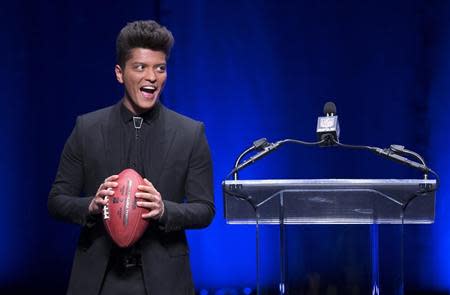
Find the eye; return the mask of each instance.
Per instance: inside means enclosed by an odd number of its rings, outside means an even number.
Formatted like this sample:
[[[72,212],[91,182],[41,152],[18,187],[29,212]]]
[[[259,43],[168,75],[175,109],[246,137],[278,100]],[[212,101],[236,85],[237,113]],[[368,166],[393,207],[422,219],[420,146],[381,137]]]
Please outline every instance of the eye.
[[[135,67],[136,70],[139,71],[143,71],[145,67],[143,64],[137,64]]]
[[[156,67],[156,71],[159,73],[162,73],[166,72],[166,65],[162,64],[163,65],[159,65]]]

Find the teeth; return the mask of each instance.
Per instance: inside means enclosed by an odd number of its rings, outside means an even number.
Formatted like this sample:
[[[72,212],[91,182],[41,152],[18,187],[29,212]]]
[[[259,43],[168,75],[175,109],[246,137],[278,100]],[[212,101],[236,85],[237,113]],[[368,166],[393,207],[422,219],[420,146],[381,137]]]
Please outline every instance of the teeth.
[[[141,88],[142,92],[143,91],[152,93],[156,91],[156,86],[144,86],[142,87]]]

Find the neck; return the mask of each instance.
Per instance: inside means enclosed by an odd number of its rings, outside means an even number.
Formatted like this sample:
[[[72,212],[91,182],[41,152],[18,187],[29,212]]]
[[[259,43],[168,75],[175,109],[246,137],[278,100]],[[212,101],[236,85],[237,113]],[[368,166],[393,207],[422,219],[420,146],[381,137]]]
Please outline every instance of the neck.
[[[140,109],[140,108],[133,104],[130,100],[125,97],[123,97],[122,102],[125,107],[132,113],[135,115],[139,116],[141,114],[147,111],[147,110]]]

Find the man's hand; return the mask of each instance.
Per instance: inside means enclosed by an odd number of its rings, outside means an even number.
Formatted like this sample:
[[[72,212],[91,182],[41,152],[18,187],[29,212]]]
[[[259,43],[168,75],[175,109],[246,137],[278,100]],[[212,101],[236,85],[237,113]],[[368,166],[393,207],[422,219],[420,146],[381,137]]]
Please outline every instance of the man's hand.
[[[142,215],[143,218],[149,219],[153,219],[157,220],[163,215],[164,211],[164,204],[161,197],[160,193],[156,190],[152,183],[146,179],[144,179],[145,185],[139,185],[138,188],[139,192],[136,193],[136,198],[142,199],[137,202],[137,206],[148,209],[150,211]]]
[[[102,211],[102,207],[106,205],[108,201],[103,198],[106,196],[112,196],[115,192],[111,189],[118,185],[118,183],[113,181],[118,180],[118,175],[113,175],[107,178],[106,178],[104,182],[100,185],[95,196],[91,202],[89,206],[89,213],[92,215],[100,214]]]

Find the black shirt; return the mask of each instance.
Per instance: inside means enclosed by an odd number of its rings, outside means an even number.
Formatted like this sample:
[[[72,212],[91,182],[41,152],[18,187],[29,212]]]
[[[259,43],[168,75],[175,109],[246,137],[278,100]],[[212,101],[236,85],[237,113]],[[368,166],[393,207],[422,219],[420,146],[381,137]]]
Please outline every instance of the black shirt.
[[[126,166],[122,169],[131,168],[138,172],[144,179],[145,175],[144,162],[143,154],[149,152],[149,141],[154,139],[152,135],[153,127],[153,123],[158,114],[161,105],[157,102],[152,109],[140,115],[135,115],[122,104],[120,110],[122,125],[121,123],[122,140],[122,157],[121,162]]]
[[[126,108],[122,102],[120,106],[120,128],[121,136],[119,137],[122,142],[121,147],[121,162],[123,165],[122,169],[132,168],[145,179],[144,161],[150,158],[143,156],[152,151],[149,151],[149,144],[150,140],[154,140],[154,123],[158,115],[161,106],[157,102],[152,109],[140,115],[136,115]],[[107,277],[111,271],[116,271],[120,273],[125,271],[124,266],[130,259],[139,266],[141,262],[139,240],[137,243],[128,248],[120,248],[114,245],[111,251]],[[131,283],[127,279],[126,284]]]

